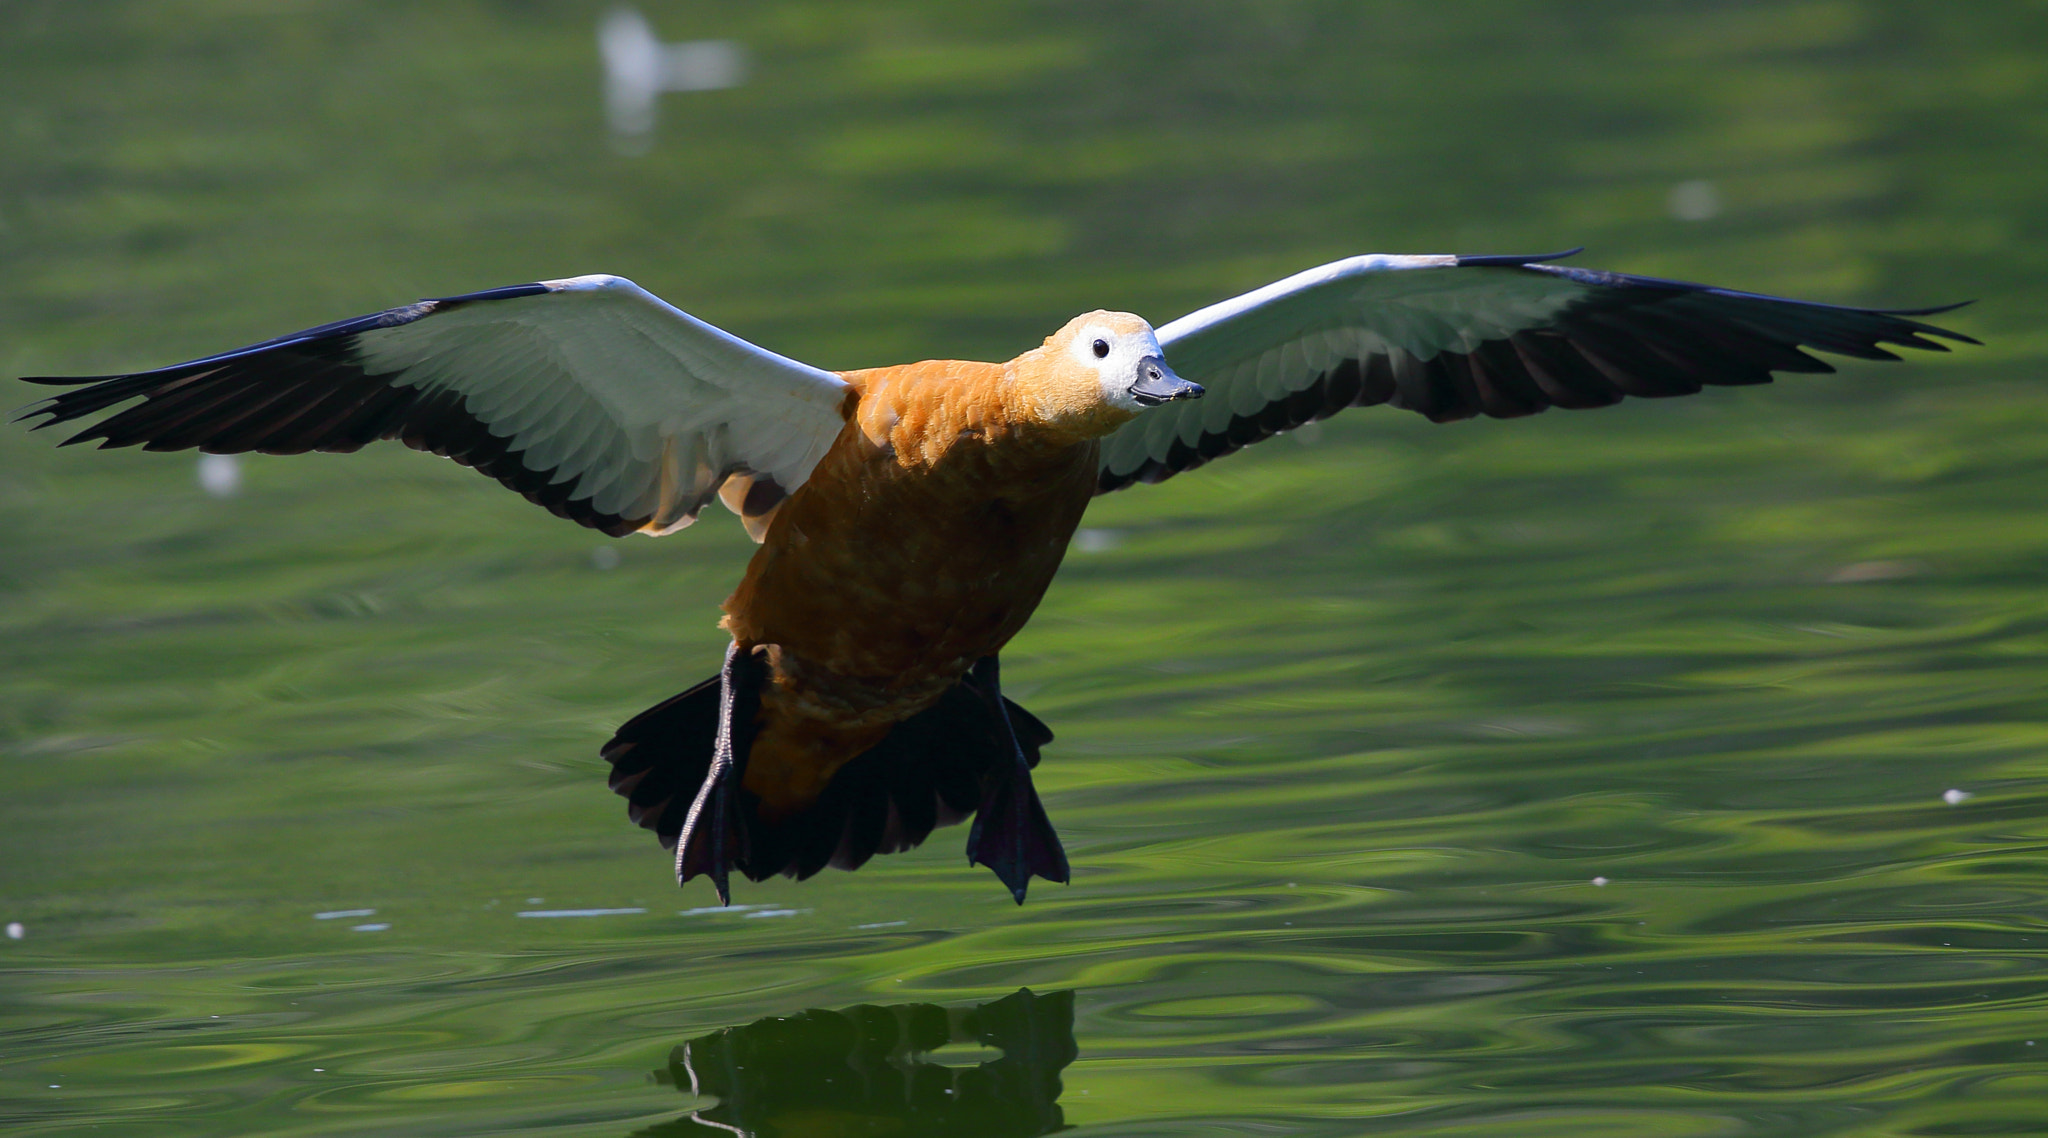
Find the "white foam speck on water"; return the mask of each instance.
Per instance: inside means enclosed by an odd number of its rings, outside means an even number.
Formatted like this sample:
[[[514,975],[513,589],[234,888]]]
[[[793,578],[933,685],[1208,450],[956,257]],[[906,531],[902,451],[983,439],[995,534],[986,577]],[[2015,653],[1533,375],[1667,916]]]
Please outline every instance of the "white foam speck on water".
[[[1958,805],[1975,796],[1971,793],[1960,789],[1952,788],[1942,794],[1943,801],[1952,806]]]
[[[11,922],[6,925],[5,932],[8,939],[19,940],[24,939],[26,934],[24,925],[20,922]]]
[[[907,920],[890,921],[861,924],[854,926],[857,930],[871,930],[902,926],[909,924]]]
[[[810,910],[804,909],[761,909],[745,914],[747,919],[794,916]]]
[[[195,476],[201,488],[212,497],[224,499],[236,496],[242,487],[242,470],[239,458],[231,454],[201,454],[198,460]]]
[[[351,931],[362,932],[378,932],[387,930],[392,926],[388,923],[368,923],[351,926]]]
[[[738,913],[767,908],[763,905],[757,905],[740,904],[736,905],[702,907],[679,911],[677,915],[685,917],[725,913]]]
[[[556,910],[535,910],[519,911],[515,915],[520,918],[568,918],[642,914],[648,911],[643,907],[622,907],[617,908],[562,909]]]
[[[1597,876],[1591,879],[1591,884],[1597,887],[1604,887],[1610,883],[1610,879],[1604,876]]]
[[[311,917],[316,920],[330,920],[370,916],[376,913],[375,908],[363,908],[315,912]]]
[[[1667,210],[1674,219],[1689,222],[1699,222],[1709,220],[1719,215],[1723,207],[1721,196],[1714,182],[1701,179],[1683,181],[1672,186],[1667,196]]]
[[[1081,553],[1094,553],[1105,552],[1116,548],[1123,540],[1123,533],[1112,529],[1084,528],[1076,531],[1073,540],[1074,548]]]

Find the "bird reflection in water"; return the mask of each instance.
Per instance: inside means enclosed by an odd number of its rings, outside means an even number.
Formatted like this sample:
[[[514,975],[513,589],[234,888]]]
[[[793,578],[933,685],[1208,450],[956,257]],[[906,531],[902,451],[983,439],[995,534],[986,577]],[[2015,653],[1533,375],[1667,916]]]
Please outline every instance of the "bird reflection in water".
[[[677,1046],[656,1079],[717,1103],[636,1133],[631,1138],[705,1138],[720,1131],[757,1138],[955,1138],[1032,1138],[1066,1128],[1060,1106],[1060,1072],[1076,1058],[1071,990],[1038,995],[1021,988],[1005,998],[969,1008],[946,1008],[931,1004],[863,1005],[839,1011],[815,1009],[710,1033]],[[931,1054],[953,1044],[999,1049],[1001,1055],[970,1067],[935,1062]]]

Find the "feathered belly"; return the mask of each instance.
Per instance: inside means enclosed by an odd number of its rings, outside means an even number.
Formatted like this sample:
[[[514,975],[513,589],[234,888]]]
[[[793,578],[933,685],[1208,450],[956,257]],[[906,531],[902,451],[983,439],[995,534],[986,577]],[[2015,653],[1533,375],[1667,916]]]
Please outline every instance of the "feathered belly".
[[[778,513],[740,586],[726,603],[725,626],[743,648],[765,653],[771,672],[743,782],[770,816],[795,813],[817,798],[838,768],[881,740],[895,724],[928,707],[978,659],[996,653],[1023,627],[1048,587],[1093,490],[1093,445],[1054,455],[953,454],[945,463],[908,468],[885,456],[833,452]]]

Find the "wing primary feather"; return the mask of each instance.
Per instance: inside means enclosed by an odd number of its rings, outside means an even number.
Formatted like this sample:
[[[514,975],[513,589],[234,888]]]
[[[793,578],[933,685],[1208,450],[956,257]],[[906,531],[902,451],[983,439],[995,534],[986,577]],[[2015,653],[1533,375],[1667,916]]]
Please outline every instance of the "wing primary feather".
[[[212,401],[201,399],[201,389],[193,389],[193,399],[179,401],[168,407],[154,406],[148,400],[108,421],[105,446],[143,445],[143,449],[161,451],[182,449],[167,443],[180,425],[187,434],[206,432],[208,425],[203,417],[215,407],[227,407],[236,419],[255,412],[286,393],[289,383],[274,383],[263,377],[250,377],[249,381],[237,385],[220,400]],[[180,407],[191,407],[197,414],[179,416]]]
[[[1275,404],[1277,412],[1272,429],[1276,432],[1293,429],[1316,419],[1326,399],[1323,386],[1329,374],[1327,370],[1308,386],[1294,392],[1284,400]]]
[[[102,446],[131,445],[145,440],[139,433],[179,412],[180,408],[207,408],[231,399],[256,387],[256,379],[231,374],[210,383],[181,387],[166,395],[149,394],[142,401],[64,440],[62,445],[68,446],[94,439],[108,440]],[[123,439],[118,443],[111,441],[118,435]],[[84,410],[79,415],[92,413]]]
[[[1357,358],[1347,358],[1338,363],[1320,382],[1319,386],[1323,399],[1314,417],[1318,420],[1326,418],[1353,404],[1358,398],[1362,389],[1361,369]]]
[[[1166,459],[1147,470],[1144,481],[1151,483],[1162,481],[1176,472],[1194,469],[1207,462],[1207,458],[1186,441],[1176,438],[1168,450]]]
[[[296,454],[316,449],[331,436],[331,424],[362,404],[373,392],[387,386],[376,379],[350,375],[329,381],[325,391],[312,379],[305,383],[307,397],[302,404],[277,415],[250,422],[223,442],[242,450],[274,454]]]
[[[180,385],[196,382],[221,369],[203,369],[167,380],[152,374],[108,378],[94,386],[62,393],[39,402],[17,415],[15,421],[22,421],[34,415],[47,415],[46,421],[33,425],[36,430],[61,422],[71,421],[115,405],[133,397],[157,390],[168,391]],[[51,378],[33,378],[28,381],[46,384],[94,382],[90,380],[63,380]]]
[[[1420,362],[1407,352],[1395,349],[1386,354],[1394,389],[1387,403],[1391,407],[1426,414],[1433,409],[1429,401],[1427,378],[1422,372]]]
[[[330,395],[311,404],[287,423],[281,423],[255,448],[271,454],[292,454],[345,449],[338,445],[349,437],[348,425],[386,394],[395,392],[388,384],[364,376],[338,385]],[[398,389],[397,394],[411,396],[411,389]],[[358,449],[366,440],[346,449]]]
[[[1274,433],[1263,421],[1273,408],[1269,406],[1263,412],[1237,419],[1220,435],[1204,435],[1203,446],[1208,447],[1213,439],[1219,439],[1215,446],[1219,447],[1211,457],[1217,457],[1263,440]]]
[[[319,399],[323,367],[316,361],[286,360],[284,366],[262,373],[249,374],[248,382],[217,400],[164,416],[151,427],[148,449],[175,450],[207,445],[219,453],[236,453],[257,449],[243,440],[260,438]]]
[[[1645,398],[1658,398],[1699,392],[1701,385],[1690,377],[1666,364],[1662,358],[1646,351],[1626,331],[1588,321],[1577,321],[1564,330],[1564,339],[1583,357],[1602,372],[1610,383],[1624,394]]]
[[[275,369],[257,374],[258,389],[244,394],[245,402],[190,417],[189,425],[181,431],[166,423],[154,445],[161,449],[183,449],[196,446],[208,447],[221,454],[264,450],[279,433],[325,405],[334,394],[366,381],[355,368],[324,356],[300,357],[286,356]]]
[[[1643,398],[1657,398],[1698,392],[1701,386],[1683,377],[1673,380],[1661,360],[1653,356],[1644,359],[1625,338],[1602,336],[1589,327],[1575,327],[1564,339],[1565,344],[1622,395]]]
[[[1798,345],[1802,342],[1811,342],[1814,337],[1794,331],[1788,332],[1737,317],[1720,326],[1724,330],[1724,338],[1743,337],[1748,341],[1748,352],[1762,366],[1772,371],[1797,372],[1811,371],[1818,361],[1800,351]],[[1898,359],[1889,353],[1880,353],[1884,358]],[[1704,319],[1699,324],[1708,324]]]
[[[21,413],[17,421],[33,415],[48,416],[32,428],[38,430],[58,423],[74,421],[153,390],[152,383],[139,376],[113,379],[100,386],[63,393],[45,400]],[[198,382],[212,372],[204,371],[180,378],[168,387]]]
[[[1406,351],[1391,354],[1396,391],[1395,398],[1389,400],[1389,404],[1417,412],[1438,423],[1470,417],[1477,412],[1476,402],[1469,404],[1462,398],[1442,360],[1442,353],[1424,361]]]
[[[1633,330],[1641,347],[1659,358],[1670,368],[1689,377],[1700,385],[1723,386],[1753,385],[1772,382],[1771,372],[1760,366],[1726,353],[1706,340],[1696,338],[1689,342],[1675,340],[1653,329],[1638,327]],[[1823,361],[1805,356],[1812,364],[1799,370],[1816,374],[1834,372],[1834,368]]]
[[[1870,320],[1849,318],[1848,314],[1823,311],[1816,313],[1788,313],[1754,309],[1737,314],[1728,323],[1752,335],[1767,339],[1811,346],[1817,349],[1857,358],[1897,361],[1897,356],[1876,346],[1887,342],[1918,347],[1923,350],[1948,351],[1945,345],[1919,338],[1910,331],[1884,325],[1874,325]]]
[[[238,453],[256,449],[239,441],[247,436],[267,434],[280,414],[288,417],[296,403],[318,389],[300,377],[265,376],[260,382],[243,390],[220,406],[195,410],[155,425],[147,434],[144,450],[171,451],[207,446],[216,453]]]
[[[1585,409],[1610,405],[1622,399],[1622,393],[1614,389],[1556,334],[1527,332],[1510,336],[1508,341],[1515,349],[1531,376],[1554,406],[1567,409]]]
[[[1366,406],[1390,403],[1397,390],[1391,356],[1384,351],[1369,356],[1363,364],[1359,394],[1350,405],[1355,406]]]
[[[1538,413],[1551,405],[1510,345],[1499,339],[1482,343],[1465,357],[1486,414],[1498,418],[1512,418]]]
[[[1456,418],[1467,418],[1487,410],[1487,401],[1481,392],[1467,353],[1445,351],[1439,353],[1430,361],[1438,376],[1438,386],[1447,397]]]
[[[386,387],[368,397],[360,407],[335,424],[326,441],[319,444],[316,449],[328,452],[347,452],[356,450],[374,441],[393,437],[399,431],[404,416],[420,398],[420,392],[414,388]]]
[[[1629,311],[1629,330],[1647,346],[1705,383],[1720,385],[1747,385],[1770,382],[1770,373],[1751,348],[1752,337],[1739,333],[1730,333],[1692,321],[1656,306]],[[1607,314],[1594,314],[1588,318],[1599,324],[1615,319]],[[1814,361],[1822,367],[1828,367],[1823,361]]]
[[[1690,343],[1704,343],[1717,345],[1767,375],[1772,370],[1802,370],[1815,360],[1766,331],[1739,320],[1717,318],[1670,307],[1671,326]],[[1831,346],[1823,349],[1866,359],[1897,360],[1898,356],[1877,348],[1846,342],[1842,347],[1855,349],[1847,352]],[[1667,309],[1655,309],[1645,318],[1653,320]]]
[[[1792,299],[1689,282],[1569,266],[1530,263],[1522,266],[1527,272],[1543,274],[1601,288],[1620,290],[1637,289],[1664,293],[1668,296],[1689,296],[1719,302],[1753,303],[1780,310],[1795,310],[1810,314],[1832,314],[1895,319],[1897,324],[1918,332],[1936,335],[1958,342],[1974,344],[1980,343],[1964,334],[1906,318],[1940,314],[1968,306],[1973,300],[1928,307],[1900,309],[1871,309]]]

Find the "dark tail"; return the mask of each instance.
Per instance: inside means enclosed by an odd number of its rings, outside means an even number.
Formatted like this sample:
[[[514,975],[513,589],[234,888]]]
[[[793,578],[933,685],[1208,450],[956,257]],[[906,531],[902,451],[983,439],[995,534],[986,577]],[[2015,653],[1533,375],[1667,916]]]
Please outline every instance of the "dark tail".
[[[769,824],[758,817],[755,798],[741,787],[737,798],[742,839],[735,865],[753,881],[782,873],[804,880],[828,865],[852,871],[878,853],[898,852],[920,845],[934,828],[958,823],[971,816],[1014,763],[1001,723],[988,700],[964,683],[955,685],[931,707],[896,726],[883,741],[840,768],[816,803],[800,814]],[[610,788],[628,800],[628,817],[673,849],[710,765],[719,712],[719,681],[716,675],[638,715],[620,727],[601,753],[611,765]],[[1034,715],[1005,698],[1004,703],[1029,765],[1037,766],[1040,748],[1054,739],[1051,730]]]

